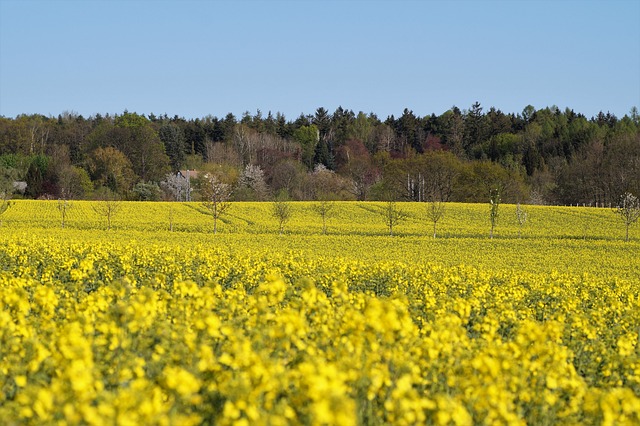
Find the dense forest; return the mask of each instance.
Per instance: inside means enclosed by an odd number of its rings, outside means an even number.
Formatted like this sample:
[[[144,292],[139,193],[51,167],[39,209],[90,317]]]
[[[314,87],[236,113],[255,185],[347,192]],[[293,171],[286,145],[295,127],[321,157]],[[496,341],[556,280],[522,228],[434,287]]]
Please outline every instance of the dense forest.
[[[467,110],[454,107],[440,115],[416,116],[410,109],[381,121],[376,115],[339,108],[332,113],[323,108],[289,121],[283,114],[244,113],[240,119],[231,114],[192,119],[131,113],[87,117],[68,111],[56,117],[37,115],[20,115],[14,118],[0,117],[0,174],[3,194],[27,198],[93,199],[108,193],[130,200],[198,200],[198,186],[206,174],[233,186],[233,200],[266,200],[285,191],[291,199],[389,200],[487,202],[491,191],[500,191],[503,201],[539,204],[578,204],[606,206],[616,203],[625,191],[640,195],[640,118],[636,107],[621,119],[607,112],[590,118],[571,110],[552,107],[537,110],[529,105],[520,113],[506,113],[491,107],[487,112],[477,101]]]

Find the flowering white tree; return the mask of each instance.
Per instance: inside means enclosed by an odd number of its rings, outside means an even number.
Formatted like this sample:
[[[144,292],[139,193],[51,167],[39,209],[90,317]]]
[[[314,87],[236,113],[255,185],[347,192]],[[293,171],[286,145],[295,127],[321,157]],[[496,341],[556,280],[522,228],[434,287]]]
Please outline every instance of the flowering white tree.
[[[188,199],[187,195],[190,188],[187,179],[177,174],[167,174],[164,181],[161,182],[160,185],[175,201],[184,201]]]
[[[244,169],[239,180],[239,186],[250,190],[254,193],[257,200],[265,200],[268,195],[268,188],[265,179],[263,170],[257,165],[248,164]]]

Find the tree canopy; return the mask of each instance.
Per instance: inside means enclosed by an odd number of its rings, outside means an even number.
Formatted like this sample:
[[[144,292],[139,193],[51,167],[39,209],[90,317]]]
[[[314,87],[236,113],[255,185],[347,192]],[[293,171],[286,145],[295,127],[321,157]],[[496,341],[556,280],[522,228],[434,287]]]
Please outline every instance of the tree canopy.
[[[228,171],[225,181],[239,189],[233,195],[239,199],[264,199],[267,194],[286,189],[293,199],[317,199],[320,166],[327,186],[337,199],[383,199],[392,191],[396,200],[486,202],[490,188],[500,185],[504,202],[561,204],[614,205],[625,193],[640,194],[640,118],[635,107],[622,118],[602,112],[591,119],[568,108],[562,111],[556,106],[537,109],[529,104],[519,113],[501,111],[475,102],[467,110],[454,106],[440,115],[419,116],[406,107],[397,118],[392,115],[381,121],[375,113],[357,112],[339,106],[333,113],[322,107],[289,121],[282,113],[245,112],[239,120],[232,114],[197,118],[124,112],[116,115],[96,115],[86,118],[75,113],[65,112],[56,117],[24,114],[14,118],[0,117],[0,167],[3,174],[26,183],[25,197],[90,198],[104,187],[116,192],[124,199],[136,199],[134,188],[140,183],[162,185],[168,176],[184,170],[221,168]],[[262,179],[259,195],[250,192],[243,176],[246,170],[259,170]],[[74,190],[69,190],[71,174],[83,184]]]

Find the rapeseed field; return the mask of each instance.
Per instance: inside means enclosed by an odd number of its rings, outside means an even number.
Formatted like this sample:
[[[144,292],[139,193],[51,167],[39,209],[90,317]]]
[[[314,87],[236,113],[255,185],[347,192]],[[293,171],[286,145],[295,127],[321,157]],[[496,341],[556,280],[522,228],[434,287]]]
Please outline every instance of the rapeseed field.
[[[636,226],[625,244],[623,227],[610,209],[527,206],[530,219],[522,228],[515,222],[515,206],[503,205],[499,222],[490,240],[487,205],[448,204],[435,239],[422,203],[398,203],[408,216],[389,236],[380,212],[383,203],[335,203],[327,220],[327,235],[311,203],[292,203],[292,218],[281,235],[268,203],[234,203],[214,234],[212,222],[197,203],[122,203],[112,218],[111,230],[90,202],[71,202],[63,228],[57,201],[17,201],[0,219],[0,424],[176,425],[225,424],[251,425],[326,424],[346,425],[597,424],[640,424],[640,232]]]

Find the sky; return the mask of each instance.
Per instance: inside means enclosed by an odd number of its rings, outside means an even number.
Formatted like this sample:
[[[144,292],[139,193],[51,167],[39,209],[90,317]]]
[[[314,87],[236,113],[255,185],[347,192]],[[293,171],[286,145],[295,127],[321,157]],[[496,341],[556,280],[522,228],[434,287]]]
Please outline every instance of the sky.
[[[209,1],[201,0],[0,0],[0,116],[11,117],[35,113],[53,117],[68,111],[86,116],[131,112],[197,118],[217,116],[281,112],[289,121],[322,107],[333,113],[337,107],[376,114],[380,119],[401,115],[406,107],[419,116],[441,114],[456,105],[463,111],[479,101],[485,112],[492,106],[506,113],[520,113],[529,104],[538,109],[553,106],[572,109],[590,118],[602,110],[623,117],[633,106],[640,107],[640,0],[535,0],[467,1],[263,0]]]

